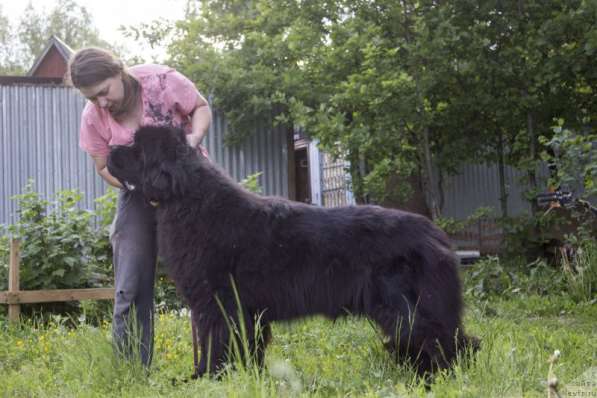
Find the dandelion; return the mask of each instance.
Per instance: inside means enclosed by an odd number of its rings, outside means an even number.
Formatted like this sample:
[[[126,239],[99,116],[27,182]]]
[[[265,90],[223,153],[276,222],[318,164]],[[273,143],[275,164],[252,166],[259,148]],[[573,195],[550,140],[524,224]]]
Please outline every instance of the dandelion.
[[[17,348],[22,348],[24,346],[24,342],[21,340],[17,340],[15,344]]]
[[[558,384],[558,380],[553,371],[553,367],[557,362],[561,354],[559,350],[555,350],[553,354],[550,357],[548,361],[549,363],[549,367],[547,379],[548,391],[548,398],[559,397]]]
[[[554,359],[558,359],[559,358],[561,354],[559,350],[555,350],[553,355],[554,357]]]
[[[302,390],[302,384],[296,372],[290,364],[282,361],[276,361],[270,366],[269,371],[272,377],[276,379],[282,383],[282,388],[286,390],[285,385],[288,385],[291,393],[295,394],[299,394]]]
[[[187,308],[183,308],[178,312],[178,316],[181,317],[185,317],[185,318],[190,316],[190,312]]]

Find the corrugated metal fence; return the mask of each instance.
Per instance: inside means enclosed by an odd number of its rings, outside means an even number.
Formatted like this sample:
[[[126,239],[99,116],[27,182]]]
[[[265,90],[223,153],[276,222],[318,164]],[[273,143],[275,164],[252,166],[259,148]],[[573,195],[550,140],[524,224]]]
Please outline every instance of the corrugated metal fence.
[[[94,199],[104,194],[106,185],[95,172],[92,161],[78,146],[78,134],[81,111],[85,102],[75,89],[61,86],[16,84],[12,85],[0,85],[0,225],[14,221],[16,204],[10,197],[21,192],[30,177],[35,181],[34,189],[47,198],[64,189],[77,189],[85,193],[83,207],[94,208]],[[208,149],[212,158],[238,180],[261,170],[260,183],[265,194],[288,196],[288,154],[287,135],[282,127],[261,126],[241,146],[231,147],[223,145],[226,123],[222,116],[214,111],[214,119],[204,143]]]
[[[465,219],[480,207],[489,207],[493,209],[493,214],[485,218],[478,220],[452,236],[455,246],[465,250],[475,249],[483,253],[496,253],[500,250],[503,237],[503,230],[497,220],[501,215],[499,171],[497,165],[486,164],[466,165],[459,174],[447,178],[444,183],[445,200],[441,215],[461,220]],[[519,216],[531,213],[531,205],[524,195],[530,188],[527,174],[519,170],[506,166],[504,176],[507,194],[507,208],[509,216]],[[549,172],[547,165],[543,163],[537,170],[537,182],[539,190],[546,191]],[[577,192],[582,192],[582,185],[578,185],[562,187]]]
[[[459,174],[446,178],[444,182],[444,206],[441,213],[445,216],[460,219],[465,219],[479,207],[492,207],[496,214],[500,214],[500,188],[498,166],[489,164],[481,164],[479,165],[465,165]],[[526,174],[506,165],[504,176],[508,195],[507,202],[509,215],[518,215],[530,212],[530,203],[523,197],[524,193],[529,187]],[[539,170],[539,178],[545,183],[547,172],[546,167]]]

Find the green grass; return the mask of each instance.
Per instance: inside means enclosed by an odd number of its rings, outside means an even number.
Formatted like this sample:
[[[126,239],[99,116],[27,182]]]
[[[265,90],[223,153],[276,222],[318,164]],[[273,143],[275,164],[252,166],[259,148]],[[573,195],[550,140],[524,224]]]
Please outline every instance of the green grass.
[[[117,360],[112,351],[109,324],[93,327],[84,323],[70,329],[63,320],[57,319],[43,325],[27,322],[15,328],[0,320],[0,397],[159,397],[163,396],[182,397],[194,396],[215,397],[278,397],[283,396],[326,397],[393,397],[416,396],[453,397],[545,397],[549,356],[557,349],[562,354],[554,369],[562,388],[593,366],[597,366],[597,304],[576,304],[568,298],[531,295],[512,299],[496,298],[476,303],[472,297],[467,298],[466,327],[469,332],[483,338],[483,347],[469,366],[459,363],[451,374],[439,375],[429,390],[407,369],[393,364],[383,349],[379,336],[366,320],[352,318],[335,322],[317,318],[289,324],[274,324],[274,339],[266,358],[267,369],[261,373],[253,368],[228,371],[221,380],[205,379],[172,385],[172,381],[188,377],[192,371],[192,355],[188,317],[167,313],[161,314],[156,322],[156,342],[154,362],[149,373],[129,362]]]

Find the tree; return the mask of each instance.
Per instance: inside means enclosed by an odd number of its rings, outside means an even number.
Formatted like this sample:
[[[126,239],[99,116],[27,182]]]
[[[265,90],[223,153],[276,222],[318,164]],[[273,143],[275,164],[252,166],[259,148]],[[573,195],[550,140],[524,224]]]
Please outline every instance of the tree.
[[[12,26],[7,17],[3,15],[2,5],[0,3],[0,74],[7,75],[15,75],[23,73],[24,71],[18,60],[18,55],[19,49],[17,45],[16,38],[13,32]]]
[[[94,27],[92,17],[85,7],[80,5],[75,0],[59,0],[49,11],[36,9],[30,1],[16,27],[10,25],[9,21],[0,13],[0,67],[3,74],[22,74],[30,68],[36,57],[40,55],[46,45],[49,38],[53,35],[57,36],[70,46],[75,49],[87,46],[96,46],[111,49],[118,53],[119,49],[100,38],[98,30]]]
[[[554,119],[563,117],[573,129],[581,131],[594,130],[596,106],[593,90],[597,83],[597,75],[592,66],[596,40],[597,9],[591,2],[575,1],[546,3],[526,0],[474,3],[458,0],[444,5],[446,20],[456,37],[463,38],[451,44],[451,51],[459,55],[458,62],[466,67],[454,70],[459,81],[467,86],[466,94],[475,99],[460,113],[464,120],[469,119],[466,115],[478,115],[489,135],[482,146],[478,148],[478,159],[498,163],[500,171],[500,182],[502,216],[508,215],[506,186],[504,176],[505,164],[526,172],[530,199],[539,190],[538,169],[542,147],[537,138],[541,135],[551,136]]]
[[[359,1],[333,1],[203,0],[199,9],[177,24],[177,38],[170,46],[171,61],[215,97],[218,107],[226,112],[232,126],[232,137],[241,138],[265,115],[275,112],[279,121],[303,127],[330,152],[349,156],[356,196],[378,202],[399,200],[420,190],[427,213],[434,217],[441,211],[441,177],[456,172],[466,162],[494,162],[499,164],[502,216],[508,216],[505,167],[509,165],[527,171],[530,190],[536,190],[539,155],[542,150],[538,135],[549,134],[553,119],[562,117],[576,129],[594,129],[596,72],[591,62],[597,43],[595,2],[557,0],[546,5],[534,0],[472,2],[465,0],[448,2],[395,0]]]
[[[388,111],[406,103],[415,91],[412,81],[399,67],[391,37],[384,37],[383,29],[391,24],[391,18],[379,17],[364,3],[329,1],[324,2],[204,1],[199,12],[178,25],[181,33],[172,46],[173,62],[214,95],[231,122],[233,137],[243,137],[263,114],[277,112],[278,120],[306,127],[311,135],[319,138],[325,148],[334,153],[347,153],[352,160],[356,192],[364,192],[363,185],[381,197],[385,191],[384,182],[391,170],[400,169],[407,176],[413,170],[417,150],[408,142],[413,133],[407,128],[402,136],[393,133],[401,126],[415,125],[410,122],[398,123],[399,117]],[[403,106],[400,115],[407,116],[408,110]],[[383,18],[388,19],[382,27],[378,24]],[[403,151],[391,151],[399,146]]]

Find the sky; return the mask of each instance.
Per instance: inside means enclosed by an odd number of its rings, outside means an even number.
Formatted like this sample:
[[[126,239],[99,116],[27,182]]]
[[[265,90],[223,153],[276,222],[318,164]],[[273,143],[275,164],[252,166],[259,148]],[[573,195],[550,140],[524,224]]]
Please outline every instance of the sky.
[[[150,22],[159,18],[174,20],[181,19],[184,15],[185,0],[75,0],[78,4],[83,6],[91,13],[95,27],[99,30],[101,38],[111,43],[116,43],[136,53],[140,51],[147,52],[149,50],[130,39],[126,38],[117,30],[120,25],[137,25],[144,22]],[[30,0],[0,0],[2,12],[16,26]],[[32,4],[37,11],[44,9],[49,12],[57,2],[54,0],[33,0]],[[156,50],[151,56],[161,56],[161,50]]]

